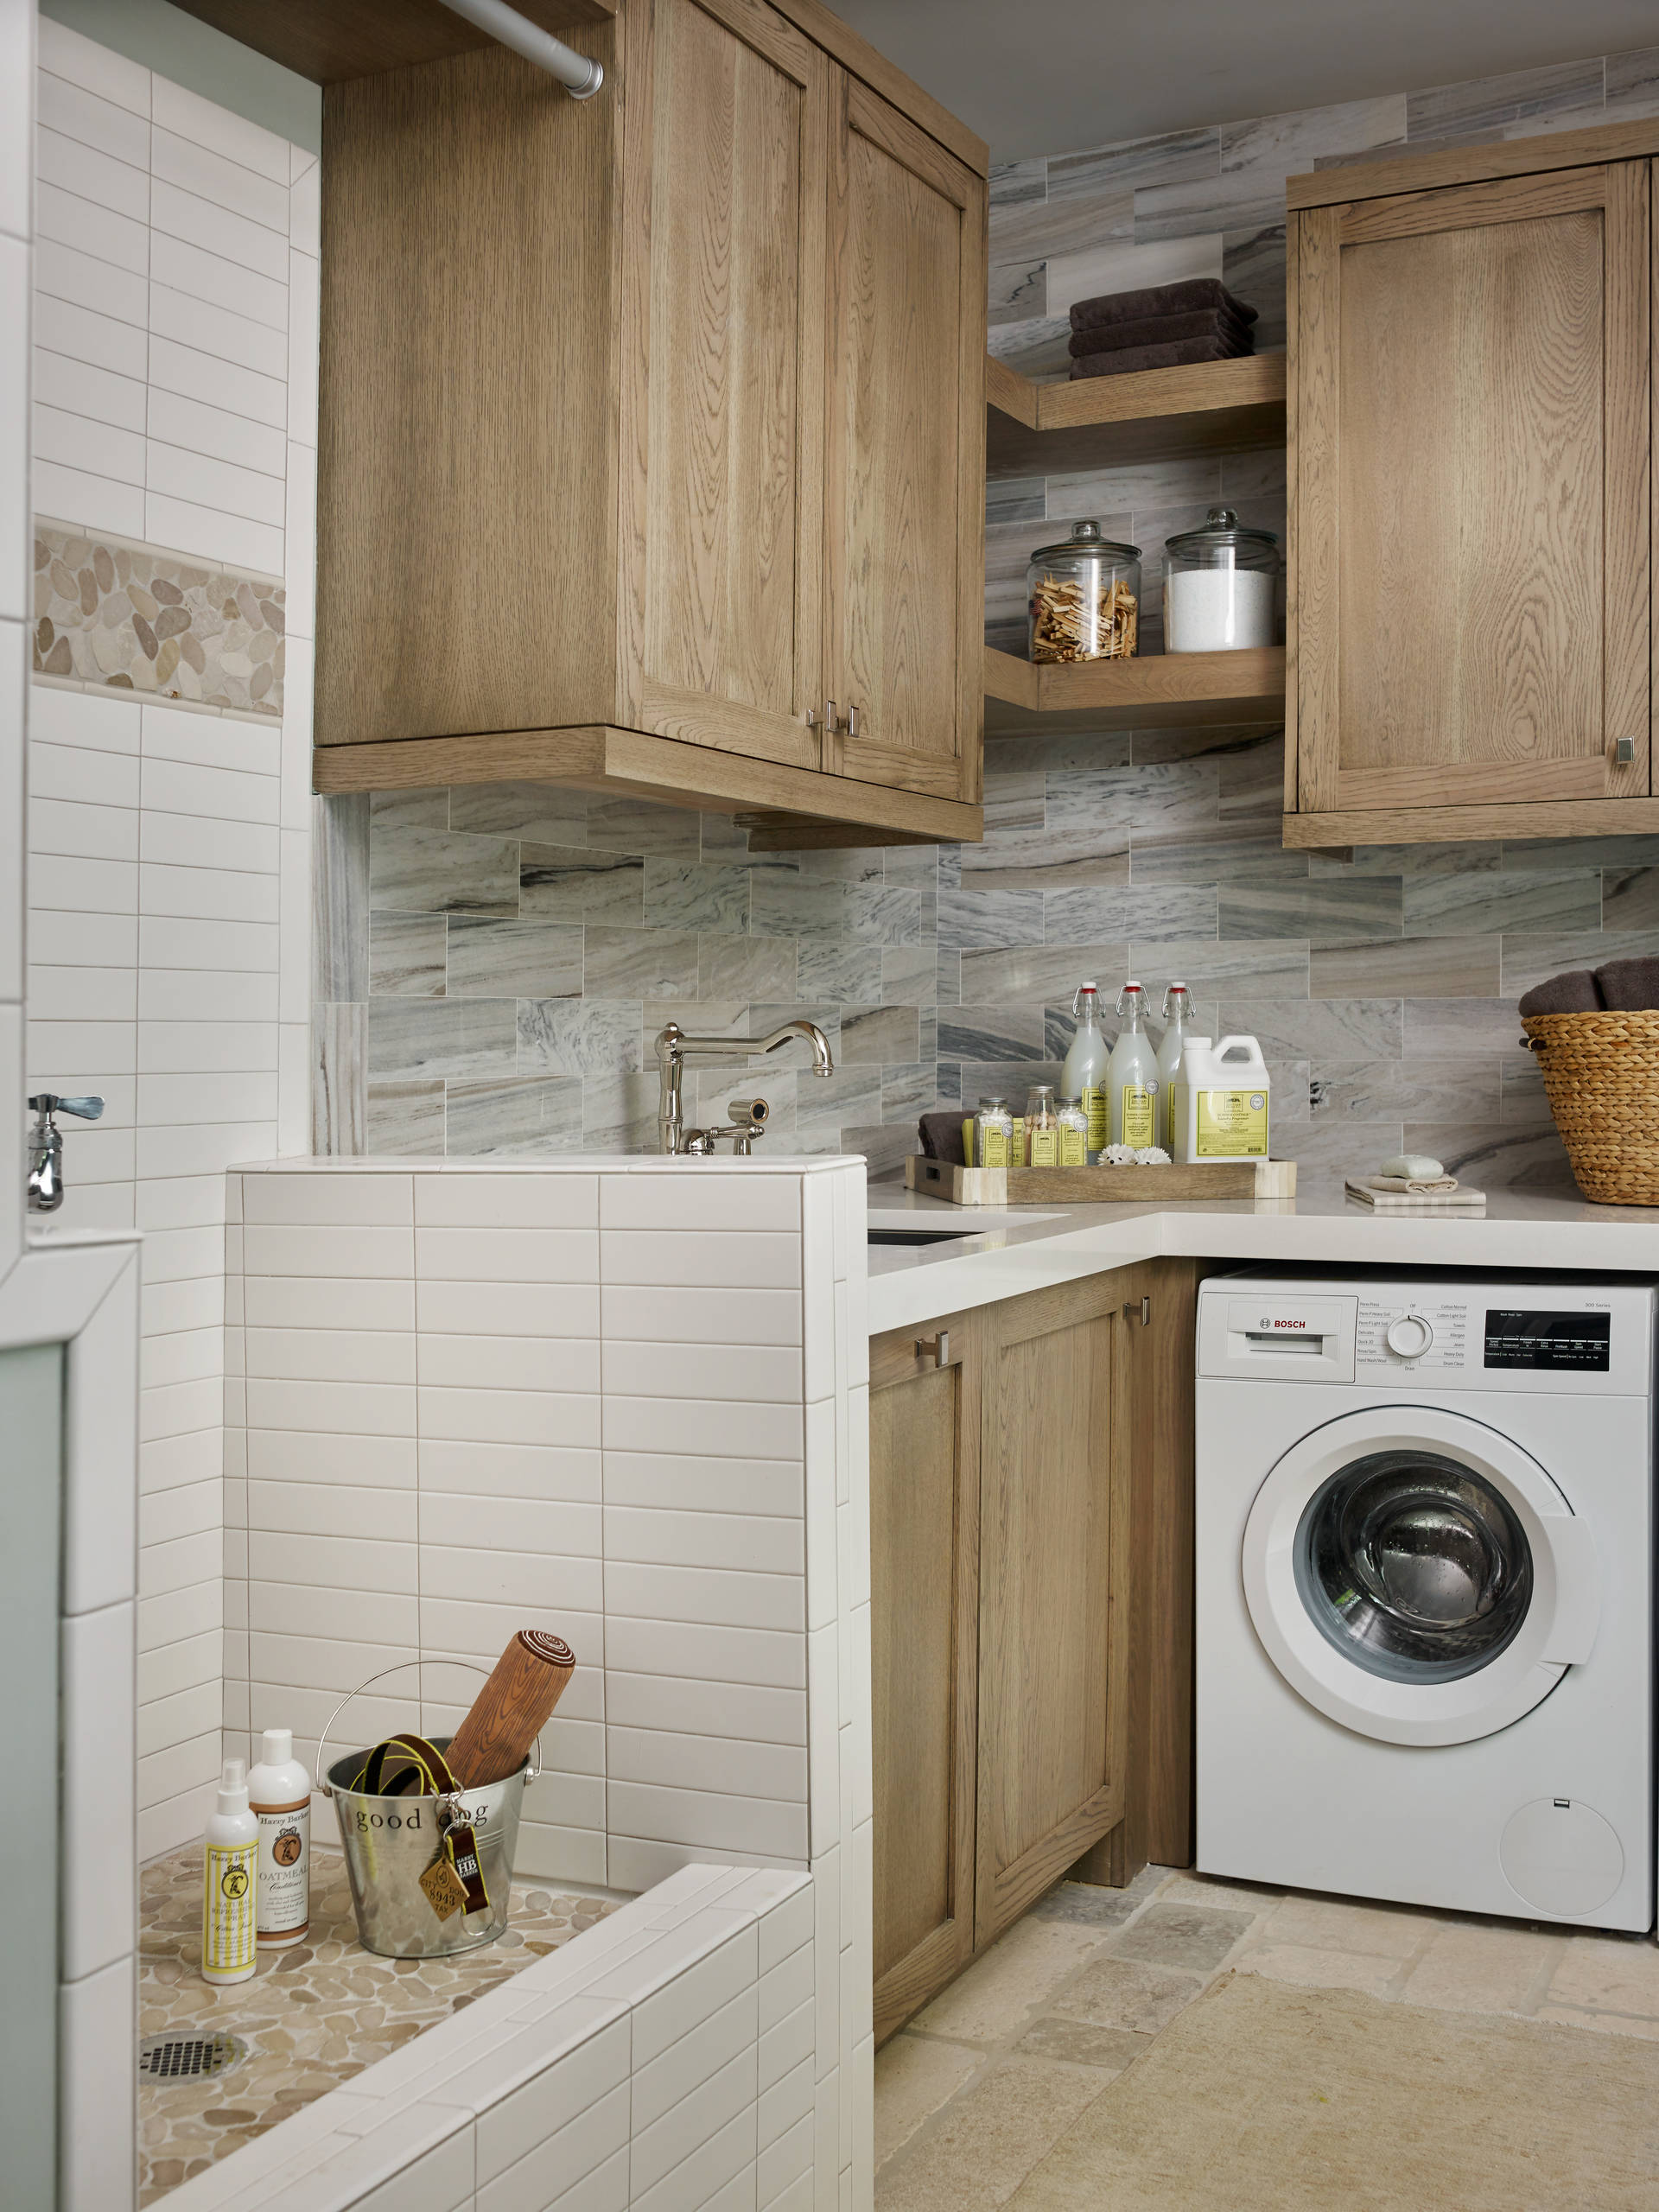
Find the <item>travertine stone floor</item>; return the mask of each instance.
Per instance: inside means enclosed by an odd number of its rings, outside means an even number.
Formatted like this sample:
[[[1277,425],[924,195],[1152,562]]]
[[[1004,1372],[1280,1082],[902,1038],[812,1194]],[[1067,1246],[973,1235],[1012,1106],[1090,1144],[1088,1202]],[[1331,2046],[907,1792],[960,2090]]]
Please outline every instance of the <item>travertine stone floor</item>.
[[[1096,2097],[1222,1972],[1255,1974],[1307,1986],[1357,1990],[1388,2002],[1549,2021],[1596,2032],[1659,2039],[1659,1948],[1650,1937],[1612,1936],[1276,1891],[1149,1867],[1123,1891],[1062,1883],[877,2055],[875,2112],[878,2212],[995,2212]]]

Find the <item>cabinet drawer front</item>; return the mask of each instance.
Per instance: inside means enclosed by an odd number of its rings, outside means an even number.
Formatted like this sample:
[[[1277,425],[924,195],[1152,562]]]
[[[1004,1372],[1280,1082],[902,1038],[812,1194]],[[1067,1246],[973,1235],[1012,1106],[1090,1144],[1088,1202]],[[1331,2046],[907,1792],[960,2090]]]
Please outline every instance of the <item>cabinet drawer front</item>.
[[[1299,804],[1305,812],[1637,797],[1649,790],[1648,164],[1627,162],[1310,210],[1299,218],[1295,331]]]

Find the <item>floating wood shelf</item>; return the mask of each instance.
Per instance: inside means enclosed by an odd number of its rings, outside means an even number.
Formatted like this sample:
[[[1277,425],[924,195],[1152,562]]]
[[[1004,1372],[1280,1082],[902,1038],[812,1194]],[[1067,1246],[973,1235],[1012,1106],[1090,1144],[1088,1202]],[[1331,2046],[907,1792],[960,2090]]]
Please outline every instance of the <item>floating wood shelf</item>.
[[[1136,461],[1283,444],[1286,437],[1286,355],[1273,353],[1223,361],[1052,384],[1035,384],[991,356],[987,362],[988,478],[991,480],[1109,468]]]
[[[1285,709],[1286,657],[1282,646],[1221,652],[1154,655],[1066,664],[1037,665],[988,646],[985,656],[986,734],[1224,725],[1273,727],[1283,721]]]

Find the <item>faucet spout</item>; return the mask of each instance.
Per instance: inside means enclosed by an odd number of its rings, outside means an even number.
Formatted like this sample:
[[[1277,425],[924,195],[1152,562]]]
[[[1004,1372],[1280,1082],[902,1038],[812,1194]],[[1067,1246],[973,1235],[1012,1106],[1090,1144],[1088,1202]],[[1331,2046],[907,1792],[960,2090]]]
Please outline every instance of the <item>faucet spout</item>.
[[[804,1019],[795,1019],[783,1024],[765,1039],[754,1041],[750,1047],[753,1052],[765,1053],[776,1050],[794,1037],[804,1037],[811,1046],[814,1058],[813,1074],[822,1078],[834,1073],[833,1059],[828,1039],[817,1025]]]
[[[817,1025],[802,1018],[783,1023],[766,1037],[756,1039],[689,1035],[676,1022],[668,1022],[653,1040],[660,1081],[659,1120],[660,1149],[664,1155],[674,1156],[683,1153],[684,1133],[682,1087],[683,1065],[688,1058],[748,1058],[773,1052],[798,1036],[807,1039],[813,1052],[813,1075],[828,1077],[835,1070],[829,1039]]]

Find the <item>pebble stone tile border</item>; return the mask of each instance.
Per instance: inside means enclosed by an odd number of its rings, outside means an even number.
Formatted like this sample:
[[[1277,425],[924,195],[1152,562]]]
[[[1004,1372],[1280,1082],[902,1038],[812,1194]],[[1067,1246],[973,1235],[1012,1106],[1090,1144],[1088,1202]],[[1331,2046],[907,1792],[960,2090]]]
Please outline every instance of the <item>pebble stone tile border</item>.
[[[36,676],[280,719],[283,702],[286,591],[282,580],[212,564],[155,547],[77,531],[73,526],[36,518],[34,532],[33,671]]]
[[[138,2103],[139,2204],[144,2207],[491,1991],[619,1909],[618,1903],[515,1883],[509,1927],[499,1942],[448,1960],[402,1961],[377,1957],[359,1945],[344,1861],[337,1853],[318,1850],[314,1859],[311,1929],[304,1944],[263,1955],[252,1981],[212,1989],[200,1979],[200,1846],[191,1845],[150,1865],[140,1878],[139,2035],[233,2032],[251,2046],[250,2056],[225,2075],[196,2081],[141,2082]]]

